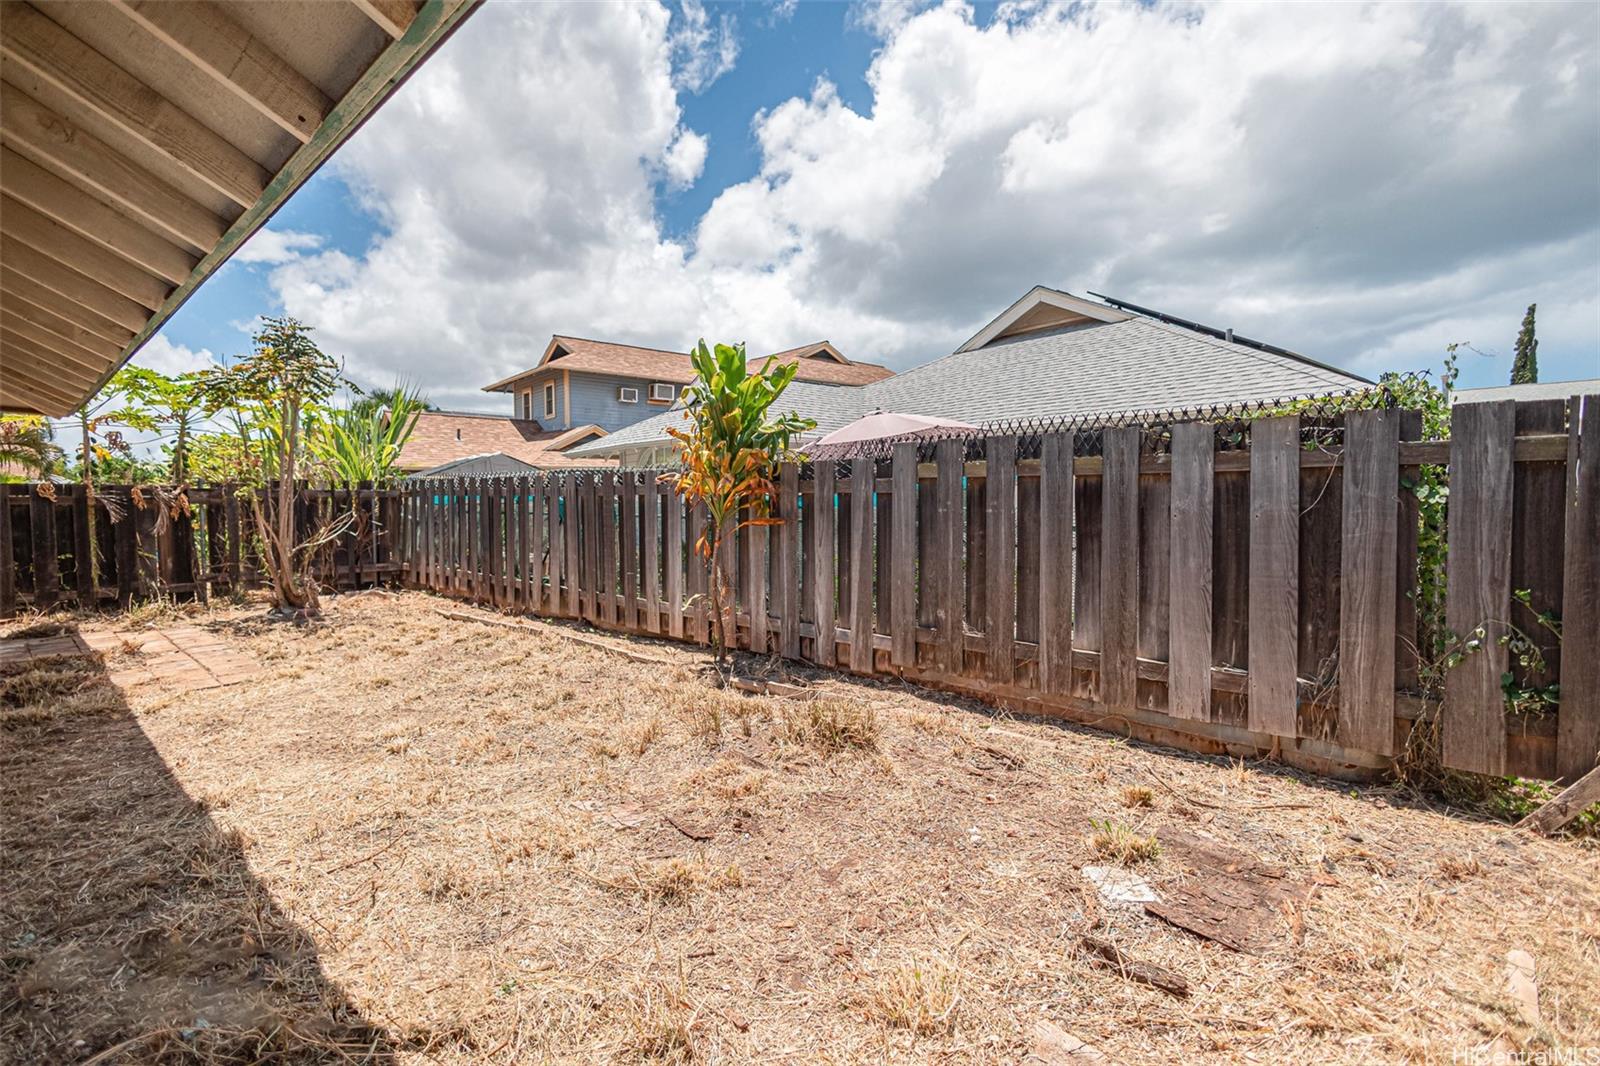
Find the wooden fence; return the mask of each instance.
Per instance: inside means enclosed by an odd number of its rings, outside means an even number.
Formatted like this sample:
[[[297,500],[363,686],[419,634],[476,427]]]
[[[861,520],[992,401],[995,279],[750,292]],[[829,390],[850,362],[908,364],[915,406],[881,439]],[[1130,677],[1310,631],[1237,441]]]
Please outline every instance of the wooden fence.
[[[1593,765],[1600,745],[1600,398],[1458,407],[1449,441],[1422,440],[1417,412],[1353,411],[1337,424],[1282,417],[1228,425],[1111,426],[1038,437],[995,436],[895,446],[890,457],[782,468],[774,527],[745,527],[725,547],[737,647],[863,674],[892,675],[1199,751],[1269,753],[1328,774],[1366,776],[1389,765],[1420,718],[1438,720],[1446,765],[1484,773],[1569,778]],[[323,583],[344,588],[390,579],[500,608],[674,639],[709,642],[706,569],[691,549],[706,523],[650,471],[595,471],[499,479],[437,479],[384,488],[302,490],[301,523],[356,509],[362,521],[321,557]],[[90,501],[80,487],[0,486],[0,609],[123,600],[158,590],[204,597],[255,582],[251,537],[237,496],[227,487],[187,489],[182,503],[147,488],[103,487],[96,503],[99,573],[86,567]],[[1437,654],[1419,651],[1419,502],[1411,486],[1448,479],[1447,626],[1477,647],[1444,676],[1442,704],[1425,700]],[[1533,687],[1559,682],[1559,706],[1540,713],[1507,713],[1506,682]],[[1542,669],[1520,663],[1501,638],[1525,633],[1542,652]],[[1561,639],[1537,622],[1542,611],[1561,619]]]
[[[98,485],[92,497],[81,484],[0,484],[0,617],[13,617],[19,608],[49,609],[58,606],[96,606],[162,594],[203,599],[262,584],[248,501],[240,499],[234,486],[195,487]],[[325,586],[349,589],[400,576],[403,564],[394,549],[400,492],[366,485],[346,488],[302,488],[296,495],[296,520],[303,535],[336,515],[351,515],[348,528],[317,554],[314,573]],[[89,566],[91,535],[95,542],[96,567]]]
[[[776,507],[782,525],[741,529],[727,550],[738,647],[865,674],[888,674],[1207,752],[1267,752],[1328,773],[1364,775],[1388,765],[1419,717],[1439,713],[1448,765],[1486,773],[1557,777],[1593,766],[1600,743],[1600,569],[1600,400],[1591,396],[1569,421],[1567,401],[1458,408],[1452,442],[1422,440],[1416,411],[1353,411],[1342,425],[1304,431],[1296,417],[1265,418],[1228,434],[1209,424],[1107,428],[1019,441],[1014,435],[894,447],[892,458],[783,467]],[[411,584],[491,606],[677,639],[707,642],[706,569],[690,549],[706,524],[650,472],[610,471],[513,479],[427,482],[403,489],[400,549]],[[1411,490],[1424,468],[1446,468],[1454,491],[1450,509],[1449,626],[1482,645],[1449,674],[1442,708],[1424,702],[1418,643],[1419,502]],[[1559,713],[1507,715],[1501,682],[1506,673],[1530,684],[1560,678]],[[1512,624],[1542,643],[1547,668],[1541,677],[1512,662],[1499,639]],[[1539,610],[1565,616],[1565,645],[1532,619]]]

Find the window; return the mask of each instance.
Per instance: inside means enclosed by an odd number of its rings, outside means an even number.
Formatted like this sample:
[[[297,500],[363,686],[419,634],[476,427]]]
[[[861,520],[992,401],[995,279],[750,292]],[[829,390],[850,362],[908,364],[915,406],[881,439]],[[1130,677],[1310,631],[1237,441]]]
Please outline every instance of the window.
[[[522,391],[521,398],[521,418],[524,420],[532,420],[534,416],[533,411],[532,390],[531,389]]]
[[[549,419],[555,418],[556,414],[556,387],[554,382],[549,382],[544,387],[544,416]]]
[[[676,386],[669,383],[652,383],[650,387],[650,401],[654,403],[670,403],[676,398]]]
[[[619,402],[629,404],[637,403],[639,399],[639,390],[635,387],[619,386],[617,397]]]

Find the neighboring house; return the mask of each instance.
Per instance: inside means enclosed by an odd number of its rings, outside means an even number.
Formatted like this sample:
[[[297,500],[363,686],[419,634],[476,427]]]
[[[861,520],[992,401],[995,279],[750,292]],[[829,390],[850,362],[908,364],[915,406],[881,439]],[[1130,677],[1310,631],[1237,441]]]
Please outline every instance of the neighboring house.
[[[1563,382],[1540,382],[1512,385],[1454,390],[1451,396],[1452,405],[1494,402],[1509,400],[1524,402],[1539,400],[1564,400],[1577,395],[1600,395],[1600,379],[1583,379]]]
[[[410,474],[408,480],[412,481],[461,477],[474,478],[536,475],[541,472],[539,467],[502,453],[492,453],[462,458]]]
[[[1371,381],[1297,353],[1109,298],[1100,303],[1039,285],[949,355],[861,387],[833,389],[807,395],[785,393],[779,407],[795,406],[819,423],[814,437],[878,410],[956,419],[981,425],[1094,415],[1212,407],[1326,394],[1371,386]],[[627,466],[643,456],[653,465],[670,459],[673,443],[664,430],[682,415],[657,417],[571,449],[575,457],[620,457]]]
[[[612,465],[603,458],[576,459],[564,453],[572,446],[605,436],[605,430],[594,425],[548,430],[538,421],[507,418],[503,416],[463,412],[424,411],[420,414],[411,435],[402,450],[398,465],[407,474],[428,470],[462,460],[500,454],[539,469],[561,469]]]
[[[511,393],[514,418],[563,429],[595,424],[609,432],[643,421],[673,406],[682,387],[695,379],[688,354],[559,335],[553,336],[538,365],[485,387],[483,391]],[[798,381],[837,386],[860,386],[892,376],[893,372],[882,366],[848,360],[826,340],[773,354],[757,361],[762,367],[775,361],[798,363]]]

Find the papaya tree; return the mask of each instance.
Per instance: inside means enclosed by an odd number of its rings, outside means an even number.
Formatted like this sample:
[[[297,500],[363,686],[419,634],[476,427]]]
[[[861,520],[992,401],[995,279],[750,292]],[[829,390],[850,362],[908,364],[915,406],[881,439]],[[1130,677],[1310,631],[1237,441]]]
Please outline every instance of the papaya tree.
[[[291,317],[267,318],[253,338],[254,351],[230,365],[203,372],[198,386],[206,407],[232,419],[242,452],[248,460],[239,464],[240,471],[254,476],[241,490],[252,514],[278,611],[298,617],[315,617],[321,609],[311,569],[314,552],[341,530],[324,527],[303,540],[298,537],[295,519],[296,480],[306,459],[305,429],[339,387],[340,367],[335,360],[321,351],[311,337],[309,328]]]
[[[662,476],[690,506],[704,505],[708,516],[707,528],[693,547],[706,563],[718,665],[726,663],[728,632],[727,576],[723,571],[721,548],[738,527],[750,525],[775,525],[782,520],[772,517],[773,479],[779,464],[788,456],[793,437],[815,426],[815,422],[792,412],[772,418],[769,411],[799,370],[793,361],[750,373],[744,344],[708,346],[702,338],[690,356],[697,378],[683,390],[687,429],[669,428],[668,432],[684,446],[680,469]]]

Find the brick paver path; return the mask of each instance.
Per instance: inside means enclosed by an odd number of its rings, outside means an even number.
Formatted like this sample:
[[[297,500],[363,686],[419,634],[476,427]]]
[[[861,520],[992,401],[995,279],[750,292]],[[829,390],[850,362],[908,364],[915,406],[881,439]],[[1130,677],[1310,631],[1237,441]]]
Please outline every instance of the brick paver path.
[[[124,689],[151,681],[175,685],[189,691],[232,685],[255,676],[260,668],[253,659],[230,646],[222,637],[191,625],[160,629],[124,633],[104,631],[77,632],[53,637],[0,640],[0,665],[25,662],[33,658],[101,652],[111,665],[107,678]],[[137,656],[123,654],[130,649],[137,649]]]

